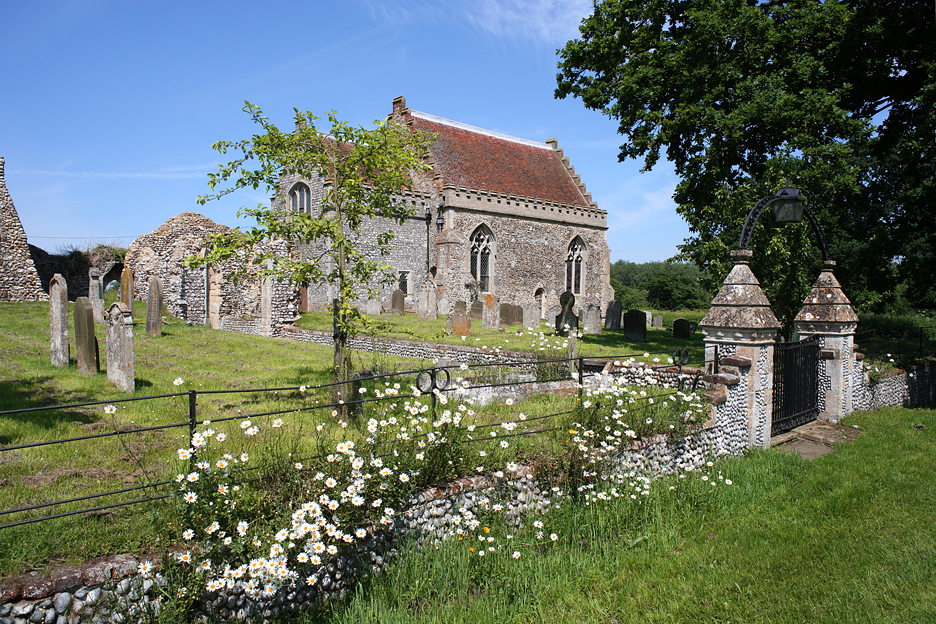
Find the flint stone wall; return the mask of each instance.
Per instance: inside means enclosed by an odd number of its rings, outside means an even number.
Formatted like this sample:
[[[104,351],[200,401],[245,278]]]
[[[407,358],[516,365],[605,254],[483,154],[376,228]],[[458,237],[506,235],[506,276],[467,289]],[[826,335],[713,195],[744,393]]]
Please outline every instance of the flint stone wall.
[[[4,159],[0,156],[0,234],[0,297],[0,301],[48,301],[48,282],[44,289],[41,285],[37,271],[31,256],[26,234],[5,183]]]

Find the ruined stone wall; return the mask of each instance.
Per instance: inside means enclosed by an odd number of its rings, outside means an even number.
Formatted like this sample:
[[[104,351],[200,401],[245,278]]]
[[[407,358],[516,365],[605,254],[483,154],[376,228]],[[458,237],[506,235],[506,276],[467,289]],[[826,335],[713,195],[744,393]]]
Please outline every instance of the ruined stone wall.
[[[31,256],[26,234],[5,183],[4,166],[4,159],[0,156],[0,301],[39,301],[48,299],[48,293],[42,289],[37,271]]]

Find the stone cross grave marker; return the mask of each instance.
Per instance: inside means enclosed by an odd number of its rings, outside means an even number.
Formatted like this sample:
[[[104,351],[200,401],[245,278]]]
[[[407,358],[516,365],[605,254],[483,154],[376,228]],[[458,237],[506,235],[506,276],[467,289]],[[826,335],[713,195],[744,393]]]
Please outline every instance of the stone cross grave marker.
[[[602,334],[602,329],[600,315],[600,306],[593,304],[587,304],[584,309],[583,330],[585,334]]]
[[[678,318],[674,320],[672,328],[674,338],[679,339],[687,340],[690,338],[689,323],[685,318]]]
[[[50,282],[49,289],[50,311],[50,343],[51,365],[58,367],[68,366],[70,353],[68,330],[69,321],[68,316],[67,283],[61,274],[56,273]]]
[[[605,329],[612,330],[621,330],[622,312],[622,307],[620,301],[613,300],[607,304],[605,319]]]
[[[399,289],[395,289],[392,294],[391,299],[391,314],[403,316],[405,312],[404,303],[405,305],[405,294]]]
[[[463,313],[467,313],[467,302],[459,300],[455,302],[453,312],[457,313],[459,312]]]
[[[645,312],[638,310],[629,310],[624,316],[624,329],[625,339],[633,341],[642,342],[646,342],[646,331],[647,329]]]
[[[578,317],[573,313],[573,309],[575,302],[574,294],[569,291],[565,291],[560,297],[560,304],[562,307],[560,312],[555,318],[555,329],[557,334],[561,336],[568,336],[571,330],[577,330],[578,326]]]
[[[114,386],[123,391],[129,393],[135,390],[134,348],[133,339],[133,322],[130,312],[124,304],[118,301],[110,306],[107,312],[107,378]]]
[[[157,276],[153,276],[149,282],[148,289],[146,315],[146,331],[149,336],[160,336],[162,332],[163,292],[161,282]]]
[[[496,329],[500,327],[500,307],[498,304],[498,296],[489,293],[484,296],[482,307],[482,328]]]
[[[121,274],[119,297],[119,301],[124,304],[132,317],[134,309],[134,281],[133,274],[129,267],[125,267]]]
[[[514,316],[513,311],[513,306],[508,303],[502,303],[500,306],[499,317],[499,321],[501,326],[508,326],[513,325]]]
[[[660,315],[654,315],[652,321],[652,327],[655,328],[662,328],[663,326],[663,317]]]
[[[94,322],[99,323],[104,323],[104,295],[103,282],[101,278],[101,271],[96,267],[89,268],[89,297],[94,313]]]
[[[95,375],[99,369],[99,350],[94,328],[93,308],[88,297],[79,297],[75,303],[75,317],[76,353],[79,373],[89,375]]]
[[[438,291],[435,283],[431,279],[427,279],[422,282],[418,293],[417,306],[417,317],[427,319],[434,319],[438,317],[437,298]]]
[[[469,312],[469,317],[476,320],[481,320],[482,316],[483,304],[480,300],[472,301]]]

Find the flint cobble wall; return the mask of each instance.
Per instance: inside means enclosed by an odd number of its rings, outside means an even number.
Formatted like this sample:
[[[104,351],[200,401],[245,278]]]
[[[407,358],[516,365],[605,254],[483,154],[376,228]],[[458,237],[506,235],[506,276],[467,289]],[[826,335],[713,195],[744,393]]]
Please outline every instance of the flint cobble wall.
[[[37,271],[31,256],[26,234],[5,183],[4,159],[0,156],[0,301],[41,301],[48,300],[48,294],[42,289]]]

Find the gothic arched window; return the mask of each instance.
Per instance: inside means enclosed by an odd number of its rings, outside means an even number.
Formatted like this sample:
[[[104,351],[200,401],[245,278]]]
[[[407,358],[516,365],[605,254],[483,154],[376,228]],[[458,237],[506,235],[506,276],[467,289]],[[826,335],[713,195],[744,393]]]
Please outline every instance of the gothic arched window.
[[[291,189],[289,193],[290,209],[295,212],[305,214],[311,214],[311,193],[309,187],[302,183],[298,183]]]
[[[566,290],[576,294],[581,294],[584,282],[584,272],[585,266],[584,257],[585,247],[583,242],[580,237],[576,237],[569,245],[566,263]]]
[[[492,252],[494,239],[492,233],[487,227],[482,225],[477,228],[471,237],[470,271],[473,279],[478,282],[481,292],[491,292],[491,277],[493,273]]]

